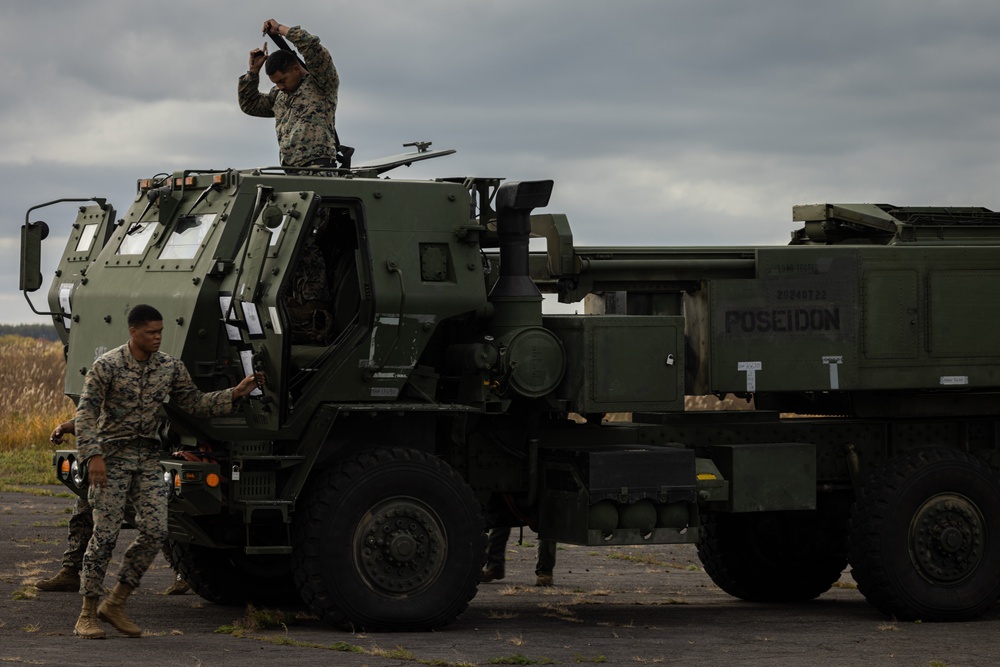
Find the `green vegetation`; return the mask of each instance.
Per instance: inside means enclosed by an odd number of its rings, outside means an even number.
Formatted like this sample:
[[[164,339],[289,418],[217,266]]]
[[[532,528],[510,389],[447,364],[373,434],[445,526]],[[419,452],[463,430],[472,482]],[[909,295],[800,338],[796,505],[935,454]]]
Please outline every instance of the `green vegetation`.
[[[287,629],[288,625],[294,624],[294,619],[284,611],[267,609],[258,609],[251,605],[247,605],[246,614],[229,625],[225,625],[216,629],[213,633],[228,634],[239,637],[248,634],[270,629],[279,628]]]
[[[20,450],[0,451],[0,470],[5,471],[0,482],[0,491],[15,491],[17,485],[51,485],[57,483],[53,469],[52,449],[29,447]],[[51,491],[41,495],[52,495]]]
[[[11,596],[12,600],[18,601],[29,600],[33,600],[37,598],[37,589],[30,586],[26,586],[12,592]]]
[[[504,657],[492,658],[487,661],[488,664],[518,665],[556,664],[554,660],[547,658],[532,659],[527,657],[522,654],[513,654],[515,655]]]
[[[414,654],[401,646],[398,646],[394,649],[383,649],[373,645],[370,651],[371,655],[378,657],[410,661],[414,660]]]

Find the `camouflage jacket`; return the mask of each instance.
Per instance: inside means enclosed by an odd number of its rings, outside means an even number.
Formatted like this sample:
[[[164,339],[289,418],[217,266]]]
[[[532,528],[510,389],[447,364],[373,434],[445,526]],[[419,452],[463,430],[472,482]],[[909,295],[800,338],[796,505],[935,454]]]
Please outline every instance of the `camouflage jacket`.
[[[160,352],[154,352],[144,366],[134,358],[125,344],[104,354],[96,360],[88,372],[74,418],[79,456],[85,460],[95,455],[113,456],[138,438],[159,442],[160,417],[157,413],[159,407],[169,399],[180,409],[196,416],[226,415],[233,411],[233,388],[203,394],[194,383],[182,361]]]
[[[337,147],[335,136],[335,114],[338,102],[339,76],[328,50],[320,44],[320,40],[297,25],[289,29],[287,36],[301,52],[308,71],[295,91],[290,94],[280,91],[274,86],[266,95],[259,91],[259,76],[248,73],[239,79],[238,97],[241,110],[251,116],[274,117],[282,166],[309,166],[319,159],[335,159]]]

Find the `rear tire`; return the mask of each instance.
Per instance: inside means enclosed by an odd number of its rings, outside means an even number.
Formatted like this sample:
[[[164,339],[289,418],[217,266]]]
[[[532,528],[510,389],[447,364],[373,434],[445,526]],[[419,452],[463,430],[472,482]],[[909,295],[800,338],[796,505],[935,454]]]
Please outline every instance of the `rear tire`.
[[[989,609],[1000,595],[1000,480],[988,466],[965,452],[941,448],[920,450],[890,459],[866,482],[853,510],[850,525],[851,546],[850,560],[858,587],[872,605],[885,614],[901,620],[954,621],[974,619]]]
[[[362,630],[433,630],[449,624],[465,609],[477,590],[478,579],[485,557],[485,533],[479,505],[469,486],[455,470],[434,456],[416,450],[396,448],[370,450],[325,471],[314,482],[298,505],[294,523],[293,573],[303,601],[326,623]]]
[[[825,592],[839,579],[847,563],[846,526],[844,519],[824,515],[816,511],[793,512],[731,513],[712,513],[707,517],[698,547],[698,553],[707,573],[723,591],[746,601],[775,603],[799,602],[813,599]]]

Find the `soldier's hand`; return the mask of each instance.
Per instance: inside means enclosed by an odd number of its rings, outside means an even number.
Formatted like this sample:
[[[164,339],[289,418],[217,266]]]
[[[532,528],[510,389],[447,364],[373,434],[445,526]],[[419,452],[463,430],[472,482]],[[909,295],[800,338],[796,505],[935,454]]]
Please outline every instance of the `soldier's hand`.
[[[285,34],[280,31],[281,24],[272,18],[265,21],[263,25],[262,31],[264,35]]]
[[[241,398],[250,394],[253,390],[266,384],[266,377],[263,372],[259,371],[247,376],[238,384],[233,393],[234,398]]]
[[[75,425],[71,420],[60,424],[53,430],[50,436],[50,441],[54,444],[62,444],[64,434],[75,434]]]
[[[88,480],[90,484],[102,489],[107,487],[107,468],[102,455],[96,455],[87,460],[88,472]]]
[[[258,72],[263,65],[268,55],[267,45],[265,42],[262,49],[254,49],[250,52],[249,61],[249,67],[251,71]]]

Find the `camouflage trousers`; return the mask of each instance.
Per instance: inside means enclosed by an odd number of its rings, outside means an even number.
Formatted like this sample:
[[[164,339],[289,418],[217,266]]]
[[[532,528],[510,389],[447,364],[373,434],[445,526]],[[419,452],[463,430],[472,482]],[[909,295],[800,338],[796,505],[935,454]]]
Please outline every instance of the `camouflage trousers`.
[[[108,476],[107,486],[103,488],[91,486],[87,496],[93,509],[93,532],[84,555],[80,593],[87,597],[100,597],[103,593],[103,582],[118,536],[127,503],[131,503],[135,510],[135,523],[139,534],[125,552],[118,578],[121,583],[136,587],[164,544],[167,536],[167,508],[169,489],[155,453],[105,458]]]
[[[73,515],[70,519],[67,540],[67,548],[63,556],[62,566],[78,572],[82,570],[84,555],[90,539],[93,533],[93,510],[87,498],[79,497]],[[165,543],[163,547],[163,556],[170,565],[171,559],[169,552],[169,545]]]
[[[504,570],[506,551],[506,545],[510,536],[511,528],[507,526],[499,526],[489,530],[488,536],[486,568]],[[539,539],[537,546],[536,575],[551,575],[555,566],[557,545],[556,541]]]
[[[67,543],[67,548],[63,556],[63,567],[77,571],[82,569],[85,550],[93,532],[93,509],[86,498],[80,497],[69,523]]]

